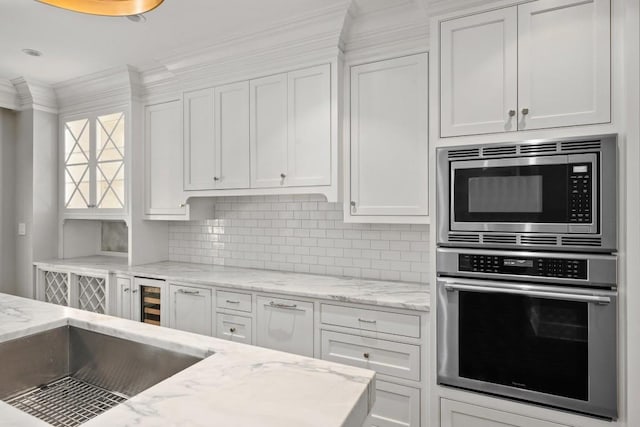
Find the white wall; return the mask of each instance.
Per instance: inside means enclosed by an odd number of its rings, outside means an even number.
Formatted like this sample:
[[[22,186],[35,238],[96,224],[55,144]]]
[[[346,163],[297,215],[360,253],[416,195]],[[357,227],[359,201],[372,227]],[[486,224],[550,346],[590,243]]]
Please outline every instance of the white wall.
[[[19,222],[26,223],[26,236],[17,236],[16,247],[16,294],[33,298],[33,270],[32,265],[33,261],[55,258],[57,254],[57,217],[58,181],[57,177],[58,163],[58,119],[56,114],[28,109],[17,113],[17,130],[16,165],[18,165],[15,175],[16,195],[15,205],[16,209],[15,228]]]
[[[15,221],[15,183],[16,127],[16,116],[14,112],[0,108],[0,279],[0,292],[7,293],[16,293],[15,268],[16,261],[15,250],[15,236],[17,231],[14,227]]]

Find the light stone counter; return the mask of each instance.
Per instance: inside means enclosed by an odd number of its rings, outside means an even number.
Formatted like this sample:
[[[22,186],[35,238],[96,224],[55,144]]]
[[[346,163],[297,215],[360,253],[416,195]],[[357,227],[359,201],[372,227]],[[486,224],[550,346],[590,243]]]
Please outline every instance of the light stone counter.
[[[12,296],[0,294],[0,342],[61,326],[70,325],[97,332],[198,356],[214,354],[82,425],[89,427],[162,426],[289,427],[360,427],[372,406],[374,398],[374,372],[362,369],[159,327]],[[0,401],[0,423],[3,427],[24,426],[43,427],[47,424]]]
[[[260,292],[270,292],[346,302],[367,304],[424,311],[429,311],[430,305],[429,285],[425,284],[383,281],[294,273],[177,262],[163,262],[127,267],[125,258],[97,256],[39,262],[34,264],[44,269],[69,268],[79,272],[99,272],[122,273],[185,283],[220,286]]]

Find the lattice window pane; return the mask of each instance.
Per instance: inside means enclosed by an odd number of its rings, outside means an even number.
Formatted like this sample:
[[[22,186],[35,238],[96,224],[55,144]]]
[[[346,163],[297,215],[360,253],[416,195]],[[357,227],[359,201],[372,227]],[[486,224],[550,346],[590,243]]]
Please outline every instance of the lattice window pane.
[[[80,309],[103,314],[106,312],[106,286],[105,279],[87,276],[78,276],[78,289],[79,307]]]
[[[66,306],[68,305],[68,274],[50,271],[44,272],[45,288],[45,301],[55,304]]]
[[[86,208],[89,203],[90,195],[90,176],[89,172],[90,154],[90,144],[89,119],[84,119],[64,123],[65,164],[65,207],[70,208]]]
[[[124,190],[124,160],[125,132],[124,113],[117,113],[98,117],[96,126],[97,150],[96,196],[98,208],[123,208],[125,199]]]

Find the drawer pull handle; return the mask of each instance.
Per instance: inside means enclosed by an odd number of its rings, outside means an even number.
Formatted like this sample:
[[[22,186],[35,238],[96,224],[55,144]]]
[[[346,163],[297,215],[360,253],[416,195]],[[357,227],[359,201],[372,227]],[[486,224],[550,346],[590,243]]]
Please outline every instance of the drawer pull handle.
[[[128,288],[124,288],[123,290],[125,293],[130,291],[130,289]]]
[[[268,306],[276,308],[292,310],[305,311],[303,310],[298,308],[296,304],[289,304],[277,303],[273,301],[272,301],[267,305],[264,306]]]
[[[370,358],[370,354],[367,352],[366,351],[363,355],[364,358],[368,360]]]
[[[139,290],[136,289],[132,290],[132,293],[137,293],[138,291]]]
[[[236,332],[236,328],[235,327],[231,327],[229,330],[232,334]]]
[[[226,303],[233,304],[238,304],[241,302],[237,300],[231,300],[227,299],[226,302]]]
[[[178,292],[182,294],[193,295],[199,295],[199,291],[195,290],[189,290],[179,289]]]
[[[364,323],[375,324],[378,322],[375,320],[370,320],[359,318],[358,317],[358,321]]]

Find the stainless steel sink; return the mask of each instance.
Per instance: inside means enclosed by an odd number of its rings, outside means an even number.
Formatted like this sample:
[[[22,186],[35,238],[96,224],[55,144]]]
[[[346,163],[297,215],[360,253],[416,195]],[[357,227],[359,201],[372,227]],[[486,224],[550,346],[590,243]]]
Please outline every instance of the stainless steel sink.
[[[5,342],[0,344],[0,399],[55,426],[76,426],[86,421],[199,361],[203,358],[168,350],[153,346],[69,326],[65,326]]]

